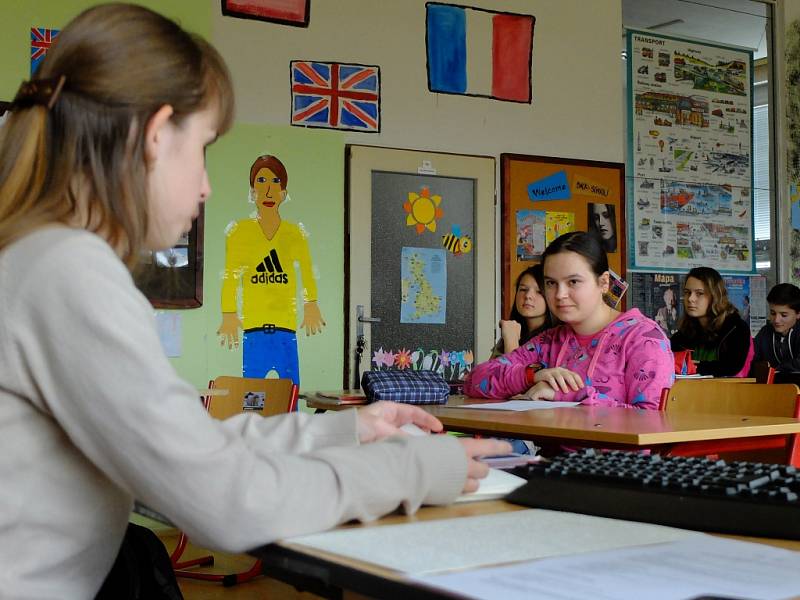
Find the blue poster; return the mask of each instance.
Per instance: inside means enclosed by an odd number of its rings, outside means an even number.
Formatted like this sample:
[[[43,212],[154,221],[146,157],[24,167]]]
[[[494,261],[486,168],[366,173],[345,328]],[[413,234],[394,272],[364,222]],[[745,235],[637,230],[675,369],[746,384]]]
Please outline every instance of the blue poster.
[[[750,322],[750,278],[742,276],[722,276],[725,283],[730,301],[739,311],[741,317],[749,326]]]

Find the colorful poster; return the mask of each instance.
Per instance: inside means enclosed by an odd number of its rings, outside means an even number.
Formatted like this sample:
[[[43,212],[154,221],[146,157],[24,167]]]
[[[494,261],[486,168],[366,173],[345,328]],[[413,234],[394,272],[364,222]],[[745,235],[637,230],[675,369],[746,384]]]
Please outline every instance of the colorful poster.
[[[516,235],[517,243],[516,260],[523,261],[539,260],[546,246],[546,215],[545,211],[530,210],[516,210]]]
[[[755,276],[750,278],[750,325],[751,333],[754,337],[767,322],[768,306],[766,299],[767,291],[767,284],[766,277],[762,276]]]
[[[740,315],[746,323],[751,324],[751,302],[750,277],[736,276],[723,276],[729,299],[739,311]]]
[[[632,189],[628,197],[630,268],[685,272],[694,266],[710,266],[722,272],[748,274],[755,272],[754,233],[752,206],[753,171],[752,164],[752,52],[743,50],[666,37],[644,32],[630,31],[628,35],[629,129],[631,136],[628,166]]]
[[[609,291],[605,295],[606,300],[609,305],[615,308],[617,307],[628,288],[629,284],[618,274],[609,268],[610,280]]]
[[[655,320],[669,337],[677,330],[677,323],[683,312],[681,284],[681,275],[672,273],[654,273],[628,272],[631,288],[629,303],[630,308],[637,308],[645,315]]]
[[[545,245],[549,245],[554,240],[561,235],[575,230],[575,215],[571,212],[546,211],[546,222]]]
[[[401,257],[401,323],[415,323],[444,324],[446,315],[447,282],[446,259],[446,252],[442,249],[403,247]]]

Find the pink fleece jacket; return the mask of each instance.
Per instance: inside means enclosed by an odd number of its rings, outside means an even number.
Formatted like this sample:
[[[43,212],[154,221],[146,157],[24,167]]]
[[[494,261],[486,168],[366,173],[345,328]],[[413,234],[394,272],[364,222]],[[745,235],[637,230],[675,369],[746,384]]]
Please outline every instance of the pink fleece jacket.
[[[659,326],[635,308],[622,314],[594,336],[577,336],[570,326],[562,325],[548,330],[533,338],[513,352],[477,365],[465,380],[464,392],[471,397],[505,398],[527,391],[525,370],[527,365],[537,362],[545,368],[560,366],[580,374],[584,379],[585,387],[576,392],[556,393],[555,400],[578,401],[587,404],[657,409],[662,388],[671,387],[674,380],[674,361],[669,341]]]

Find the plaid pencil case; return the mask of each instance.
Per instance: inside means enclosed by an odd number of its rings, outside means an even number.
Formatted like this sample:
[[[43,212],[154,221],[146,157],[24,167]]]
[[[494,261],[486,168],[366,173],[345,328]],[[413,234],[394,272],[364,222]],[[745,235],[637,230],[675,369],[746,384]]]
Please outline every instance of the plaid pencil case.
[[[414,404],[441,404],[446,403],[449,396],[449,385],[442,376],[432,371],[418,370],[388,370],[384,371],[367,371],[362,374],[361,386],[369,402],[384,400]]]

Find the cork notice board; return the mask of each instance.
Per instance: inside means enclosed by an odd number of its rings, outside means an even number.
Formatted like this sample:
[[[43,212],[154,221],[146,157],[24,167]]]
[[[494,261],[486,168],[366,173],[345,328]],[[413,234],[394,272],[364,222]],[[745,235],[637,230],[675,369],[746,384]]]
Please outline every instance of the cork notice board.
[[[626,261],[624,208],[625,204],[624,163],[617,163],[510,154],[501,154],[502,198],[501,215],[502,265],[501,283],[502,314],[505,319],[510,312],[515,294],[514,284],[518,275],[526,268],[540,261],[541,254],[549,241],[568,231],[594,229],[603,237],[611,269],[624,278]]]

